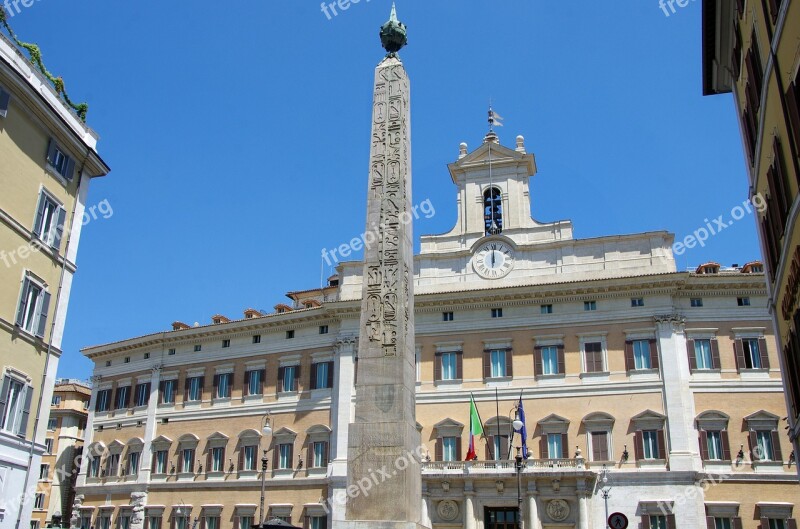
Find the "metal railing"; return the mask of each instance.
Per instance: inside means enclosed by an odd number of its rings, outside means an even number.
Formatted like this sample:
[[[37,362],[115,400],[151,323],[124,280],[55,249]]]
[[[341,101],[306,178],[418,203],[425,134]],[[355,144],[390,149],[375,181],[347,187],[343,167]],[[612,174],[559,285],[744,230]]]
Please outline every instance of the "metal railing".
[[[512,460],[490,461],[451,461],[421,462],[422,474],[470,474],[493,473],[515,473],[515,462]],[[523,461],[523,473],[546,472],[569,470],[585,470],[583,459],[536,459]]]

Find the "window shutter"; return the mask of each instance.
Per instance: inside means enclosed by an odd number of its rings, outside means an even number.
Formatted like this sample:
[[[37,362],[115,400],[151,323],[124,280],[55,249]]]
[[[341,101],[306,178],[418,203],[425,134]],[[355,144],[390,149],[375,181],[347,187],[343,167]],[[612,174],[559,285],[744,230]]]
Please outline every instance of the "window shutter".
[[[730,447],[729,436],[728,431],[724,430],[720,432],[720,435],[723,454],[723,461],[732,461]]]
[[[642,515],[641,520],[642,518],[641,529],[650,529],[650,519],[649,515]]]
[[[565,353],[563,344],[559,344],[557,347],[558,374],[565,374]]]
[[[310,517],[309,515],[305,515],[303,518],[303,529],[310,529]]]
[[[757,445],[758,447],[757,441],[757,437],[756,432],[751,430],[748,436],[749,450],[751,454],[752,461],[760,461],[756,450]]]
[[[334,369],[335,365],[333,361],[329,361],[328,364],[328,368],[326,386],[328,388],[333,388],[334,380]]]
[[[561,433],[562,447],[562,451],[561,458],[562,458],[566,459],[570,457],[569,454],[569,444],[568,435],[567,433],[563,433],[562,435]]]
[[[644,459],[643,452],[644,454],[643,447],[643,436],[641,430],[637,430],[634,435],[634,445],[635,457],[637,461]]]
[[[667,529],[676,529],[676,523],[674,514],[670,514],[666,516],[667,525]]]
[[[22,411],[21,419],[18,431],[18,436],[25,438],[27,429],[31,406],[33,394],[33,387],[29,385],[25,387],[25,402]]]
[[[49,307],[51,296],[51,294],[45,291],[42,292],[41,305],[36,334],[40,338],[44,338]]]
[[[488,350],[484,350],[483,361],[483,378],[491,378],[491,352]]]
[[[23,282],[23,286],[21,292],[21,296],[16,318],[16,326],[22,327],[24,320],[24,316],[26,312],[27,308],[28,291],[30,290],[31,286],[30,279],[25,278]]]
[[[660,369],[657,341],[654,339],[650,339],[648,342],[649,346],[651,366],[652,369]]]
[[[795,83],[791,82],[787,90],[785,99],[794,140],[797,147],[800,147],[800,110],[798,94],[798,89]]]
[[[274,470],[279,468],[279,457],[281,444],[275,444],[273,450],[273,468]]]
[[[46,156],[46,160],[51,166],[53,165],[57,148],[57,144],[53,138],[50,138],[47,152]]]
[[[434,460],[437,461],[443,461],[443,441],[441,437],[440,437],[435,440],[435,453]]]
[[[513,349],[507,349],[505,353],[506,369],[506,374],[505,372],[506,377],[513,377]]]
[[[742,519],[739,517],[735,517],[731,518],[731,528],[734,529],[743,529],[742,523]]]
[[[659,459],[666,459],[666,449],[664,429],[661,429],[657,431],[658,450],[659,454]]]
[[[7,376],[3,376],[2,383],[2,387],[0,395],[0,418],[5,417],[7,400],[11,379]]]
[[[720,355],[718,343],[718,340],[715,338],[710,340],[710,344],[712,361],[712,369],[720,369],[721,367]]]
[[[295,371],[294,381],[295,389],[299,394],[300,391],[300,385],[299,383],[301,375],[301,365],[297,365]]]
[[[494,460],[493,456],[494,440],[495,436],[490,435],[485,438],[487,442],[485,446],[485,460]]]
[[[547,434],[543,433],[540,439],[540,459],[549,459],[548,443]]]
[[[712,516],[707,516],[706,519],[706,523],[707,529],[716,529],[715,518]]]
[[[151,456],[151,463],[150,468],[151,474],[155,474],[156,468],[157,452],[153,452]]]
[[[626,340],[625,345],[625,361],[626,371],[631,371],[635,369],[635,363],[633,347],[633,342],[629,340]]]
[[[760,520],[760,525],[761,529],[770,529],[769,524],[769,519],[765,517],[761,517]]]
[[[40,193],[37,207],[36,217],[34,223],[34,233],[38,235],[41,234],[42,228],[44,224],[44,216],[45,208],[47,200],[43,192]]]
[[[206,529],[206,518],[205,516],[201,516],[200,525],[200,529]],[[187,525],[186,523],[187,529],[188,529],[189,524],[187,518]]]
[[[288,466],[290,469],[294,468],[293,457],[293,447],[294,447],[293,443],[289,445]]]
[[[791,518],[789,519],[787,519],[787,529],[797,529],[797,523],[795,519]]]
[[[166,382],[164,381],[160,381],[159,384],[159,397],[158,402],[160,403],[164,403],[166,399],[165,398],[165,390]]]
[[[244,470],[245,452],[245,446],[241,446],[238,455],[238,468],[239,472]]]
[[[456,354],[456,378],[463,381],[463,351],[457,351]]]
[[[285,372],[285,367],[279,367],[278,372],[277,390],[279,393],[284,391],[284,384],[283,384]]]
[[[75,160],[71,157],[67,157],[64,173],[63,175],[66,179],[71,181],[73,178],[75,170]]]
[[[206,474],[212,470],[212,459],[213,449],[210,447],[207,448],[207,453],[205,470]]]
[[[200,400],[202,400],[204,395],[205,383],[205,376],[200,376],[199,379],[200,396]]]
[[[543,374],[543,367],[542,350],[542,346],[535,346],[534,351],[534,372],[537,377]]]
[[[216,398],[218,395],[218,390],[220,383],[220,376],[219,374],[215,374],[213,378],[213,393],[212,398]]]
[[[780,435],[776,430],[771,432],[773,451],[774,455],[773,460],[776,461],[781,462],[783,461],[782,452],[780,444]]]
[[[57,211],[56,219],[55,234],[51,247],[57,250],[60,248],[61,241],[65,227],[64,226],[65,221],[66,217],[66,211],[63,207],[59,207]]]
[[[245,370],[243,378],[243,395],[248,395],[249,393],[249,380],[251,371],[247,370]]]
[[[4,90],[0,89],[0,117],[6,117],[9,106],[10,98],[10,93]]]
[[[189,390],[190,382],[191,378],[187,376],[184,380],[184,399],[183,397],[184,402],[188,401]]]
[[[311,367],[310,380],[310,386],[313,390],[318,388],[317,383],[317,365],[319,364],[312,363]]]
[[[768,0],[770,15],[771,15],[772,25],[776,24],[779,12],[780,2],[777,0]]]
[[[738,371],[744,369],[746,365],[745,360],[743,344],[741,339],[736,339],[734,342],[734,348],[736,367]]]
[[[769,369],[770,367],[769,356],[768,352],[766,339],[760,338],[758,341],[759,351],[761,363],[761,367],[765,369]]]
[[[455,441],[456,445],[456,460],[461,462],[462,458],[462,440],[460,436],[457,436]]]
[[[259,394],[263,395],[264,391],[264,386],[266,379],[266,369],[262,369],[260,370],[259,383]]]
[[[608,436],[607,432],[591,432],[592,444],[592,461],[605,461],[609,460],[608,447]]]
[[[314,442],[309,442],[307,445],[307,450],[306,469],[311,468],[313,467],[314,459]]]
[[[690,366],[690,370],[693,371],[697,369],[696,354],[694,345],[695,345],[694,340],[689,339],[686,343],[687,350]]]
[[[439,352],[435,352],[434,373],[434,381],[438,381],[442,380],[442,365],[443,355]]]
[[[700,451],[701,457],[703,461],[708,461],[708,433],[704,430],[700,431],[699,439]]]

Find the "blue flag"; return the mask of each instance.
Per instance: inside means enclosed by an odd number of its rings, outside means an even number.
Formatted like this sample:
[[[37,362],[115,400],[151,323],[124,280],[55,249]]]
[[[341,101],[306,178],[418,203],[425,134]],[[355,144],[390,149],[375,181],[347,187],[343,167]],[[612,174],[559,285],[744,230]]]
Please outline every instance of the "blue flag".
[[[522,441],[522,456],[524,459],[528,459],[527,436],[526,423],[524,410],[521,395],[520,397],[518,407],[518,417],[522,424],[521,429],[516,431],[520,434]]]

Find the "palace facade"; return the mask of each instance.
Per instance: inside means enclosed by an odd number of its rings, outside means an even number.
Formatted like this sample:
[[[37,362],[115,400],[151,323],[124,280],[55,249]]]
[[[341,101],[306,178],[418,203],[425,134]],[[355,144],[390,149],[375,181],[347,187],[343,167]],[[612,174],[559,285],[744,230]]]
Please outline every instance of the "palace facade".
[[[663,231],[585,239],[575,239],[571,221],[544,223],[532,219],[529,181],[537,167],[521,136],[509,149],[491,132],[473,152],[464,143],[448,174],[457,189],[458,217],[451,232],[423,237],[415,260],[416,416],[422,440],[422,524],[438,529],[515,527],[519,504],[525,528],[600,528],[609,513],[622,512],[634,528],[794,528],[799,489],[785,427],[781,376],[762,263],[755,261],[731,268],[708,262],[691,271],[676,271],[671,234]],[[236,320],[216,314],[209,325],[191,326],[175,321],[171,329],[83,350],[95,364],[85,454],[78,480],[71,526],[86,529],[243,529],[273,516],[314,529],[324,528],[345,515],[343,501],[391,479],[391,469],[377,469],[373,480],[357,490],[347,488],[348,425],[354,420],[354,396],[358,389],[358,340],[363,264],[346,261],[324,288],[293,292],[268,315],[249,308]],[[477,439],[478,459],[465,462],[470,430],[470,396],[474,396],[484,435]],[[528,455],[517,469],[514,457],[523,440],[511,427],[520,398],[524,406]],[[260,509],[262,476],[265,489],[264,509]]]

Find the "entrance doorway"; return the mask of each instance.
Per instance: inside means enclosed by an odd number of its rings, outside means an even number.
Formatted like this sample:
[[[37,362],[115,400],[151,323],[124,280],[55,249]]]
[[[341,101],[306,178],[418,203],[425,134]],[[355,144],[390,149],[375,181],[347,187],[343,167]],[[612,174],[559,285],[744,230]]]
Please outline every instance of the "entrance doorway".
[[[517,508],[513,507],[485,507],[484,525],[485,529],[519,529],[520,527]]]

